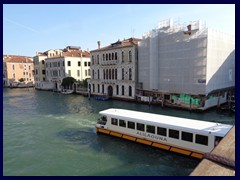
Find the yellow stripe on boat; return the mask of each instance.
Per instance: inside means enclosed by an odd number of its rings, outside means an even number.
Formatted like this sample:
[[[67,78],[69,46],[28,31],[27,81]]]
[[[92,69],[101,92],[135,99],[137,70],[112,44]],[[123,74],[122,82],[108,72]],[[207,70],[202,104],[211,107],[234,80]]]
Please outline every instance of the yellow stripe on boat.
[[[109,134],[117,137],[122,137],[122,134],[114,132],[112,132]]]
[[[110,131],[103,129],[97,128],[97,131],[102,133],[109,134],[110,132]]]
[[[185,150],[173,147],[169,150],[175,152],[182,154],[189,155],[192,153],[189,151]]]
[[[171,149],[170,148],[170,146],[165,145],[157,143],[153,143],[152,146],[160,148],[167,150]]]
[[[191,156],[197,158],[202,159],[203,157],[203,155],[198,153],[192,153]]]
[[[136,138],[131,136],[123,135],[122,138],[133,141],[137,140],[136,139]]]
[[[150,141],[141,139],[137,139],[136,142],[143,143],[141,144],[151,145],[153,143]]]

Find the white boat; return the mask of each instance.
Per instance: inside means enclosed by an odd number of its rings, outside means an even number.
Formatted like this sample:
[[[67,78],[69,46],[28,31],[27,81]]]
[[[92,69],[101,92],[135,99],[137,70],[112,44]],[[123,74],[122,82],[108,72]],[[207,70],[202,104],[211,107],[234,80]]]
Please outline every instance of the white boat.
[[[103,133],[118,137],[137,142],[159,148],[179,153],[193,157],[197,158],[202,159],[204,154],[212,151],[217,144],[229,131],[233,126],[225,124],[190,119],[168,116],[149,113],[128,110],[120,109],[114,109],[112,108],[99,112],[102,116],[96,124],[96,133]]]
[[[72,94],[73,92],[73,90],[66,89],[61,92],[63,94]]]

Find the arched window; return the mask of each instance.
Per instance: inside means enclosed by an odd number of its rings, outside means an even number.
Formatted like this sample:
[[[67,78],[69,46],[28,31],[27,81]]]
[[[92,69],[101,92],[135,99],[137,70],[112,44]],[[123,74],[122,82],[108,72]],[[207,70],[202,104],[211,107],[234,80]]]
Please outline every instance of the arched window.
[[[103,55],[102,58],[103,56],[103,61],[105,61],[105,54],[103,54]]]
[[[92,70],[92,79],[94,79],[94,70]]]
[[[95,85],[93,83],[92,87],[93,85],[93,92],[95,92]]]
[[[109,79],[111,79],[111,69],[109,69]]]
[[[92,64],[94,64],[94,56],[92,54]]]
[[[132,69],[130,67],[129,72],[129,80],[132,80]]]
[[[119,92],[119,86],[117,84],[116,89],[116,93],[118,96]]]
[[[115,78],[117,81],[117,69],[115,69]]]
[[[133,52],[129,51],[129,62],[132,62],[132,53]]]
[[[98,94],[100,91],[100,85],[98,84],[97,88],[98,86]]]
[[[105,70],[103,70],[103,79],[105,79]]]
[[[117,60],[117,52],[115,52],[115,60]]]
[[[112,69],[112,79],[114,79],[114,69]]]
[[[99,70],[98,68],[98,79],[100,79],[100,75]]]
[[[124,68],[122,68],[122,80],[124,80]]]
[[[97,64],[99,64],[99,55],[97,55]]]
[[[106,71],[106,79],[108,79],[108,68]]]
[[[109,60],[111,60],[111,53],[109,53]]]
[[[129,86],[129,96],[132,96],[132,88],[133,87]]]
[[[108,54],[106,54],[106,60],[108,60]]]
[[[112,60],[114,60],[114,53],[112,53]]]
[[[124,85],[122,85],[122,95],[124,95]]]

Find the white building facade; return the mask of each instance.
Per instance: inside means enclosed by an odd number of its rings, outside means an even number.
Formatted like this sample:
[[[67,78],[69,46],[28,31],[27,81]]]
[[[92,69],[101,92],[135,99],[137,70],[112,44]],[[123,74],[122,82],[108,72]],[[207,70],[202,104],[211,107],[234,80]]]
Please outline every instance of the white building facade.
[[[89,82],[89,90],[92,95],[106,95],[106,96],[118,99],[135,100],[135,90],[137,79],[137,75],[138,43],[141,39],[134,38],[130,38],[122,41],[118,40],[118,41],[108,46],[101,48],[99,41],[98,44],[99,48],[90,52],[91,60],[92,63],[91,68],[91,78]]]
[[[143,101],[144,99],[148,101],[153,101],[155,100],[164,101],[169,104],[185,108],[206,109],[215,105],[226,102],[226,95],[228,90],[235,86],[235,37],[207,28],[199,21],[194,21],[187,24],[179,24],[173,25],[173,21],[170,19],[159,22],[159,27],[145,34],[139,45],[139,73],[138,96],[138,100]]]
[[[62,81],[65,77],[72,77],[77,80],[81,81],[91,77],[90,74],[90,54],[88,51],[84,51],[80,50],[80,47],[70,46],[69,46],[62,50],[50,50],[46,52],[47,56],[40,64],[44,64],[44,71],[40,71],[43,78],[45,74],[45,79],[38,78],[40,79],[40,80],[38,84],[36,82],[36,88],[43,89],[52,89],[56,91],[61,91],[62,89],[61,85]]]

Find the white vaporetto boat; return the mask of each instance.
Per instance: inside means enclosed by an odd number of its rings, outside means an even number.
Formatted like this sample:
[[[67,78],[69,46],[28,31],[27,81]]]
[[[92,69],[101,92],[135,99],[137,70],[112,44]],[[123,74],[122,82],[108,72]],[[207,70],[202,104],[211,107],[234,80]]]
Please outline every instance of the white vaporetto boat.
[[[175,152],[197,158],[202,159],[204,154],[212,151],[217,144],[229,131],[233,126],[225,124],[189,119],[156,114],[120,109],[114,109],[112,108],[99,112],[102,116],[96,124],[96,132],[103,133],[118,137],[129,140]]]

